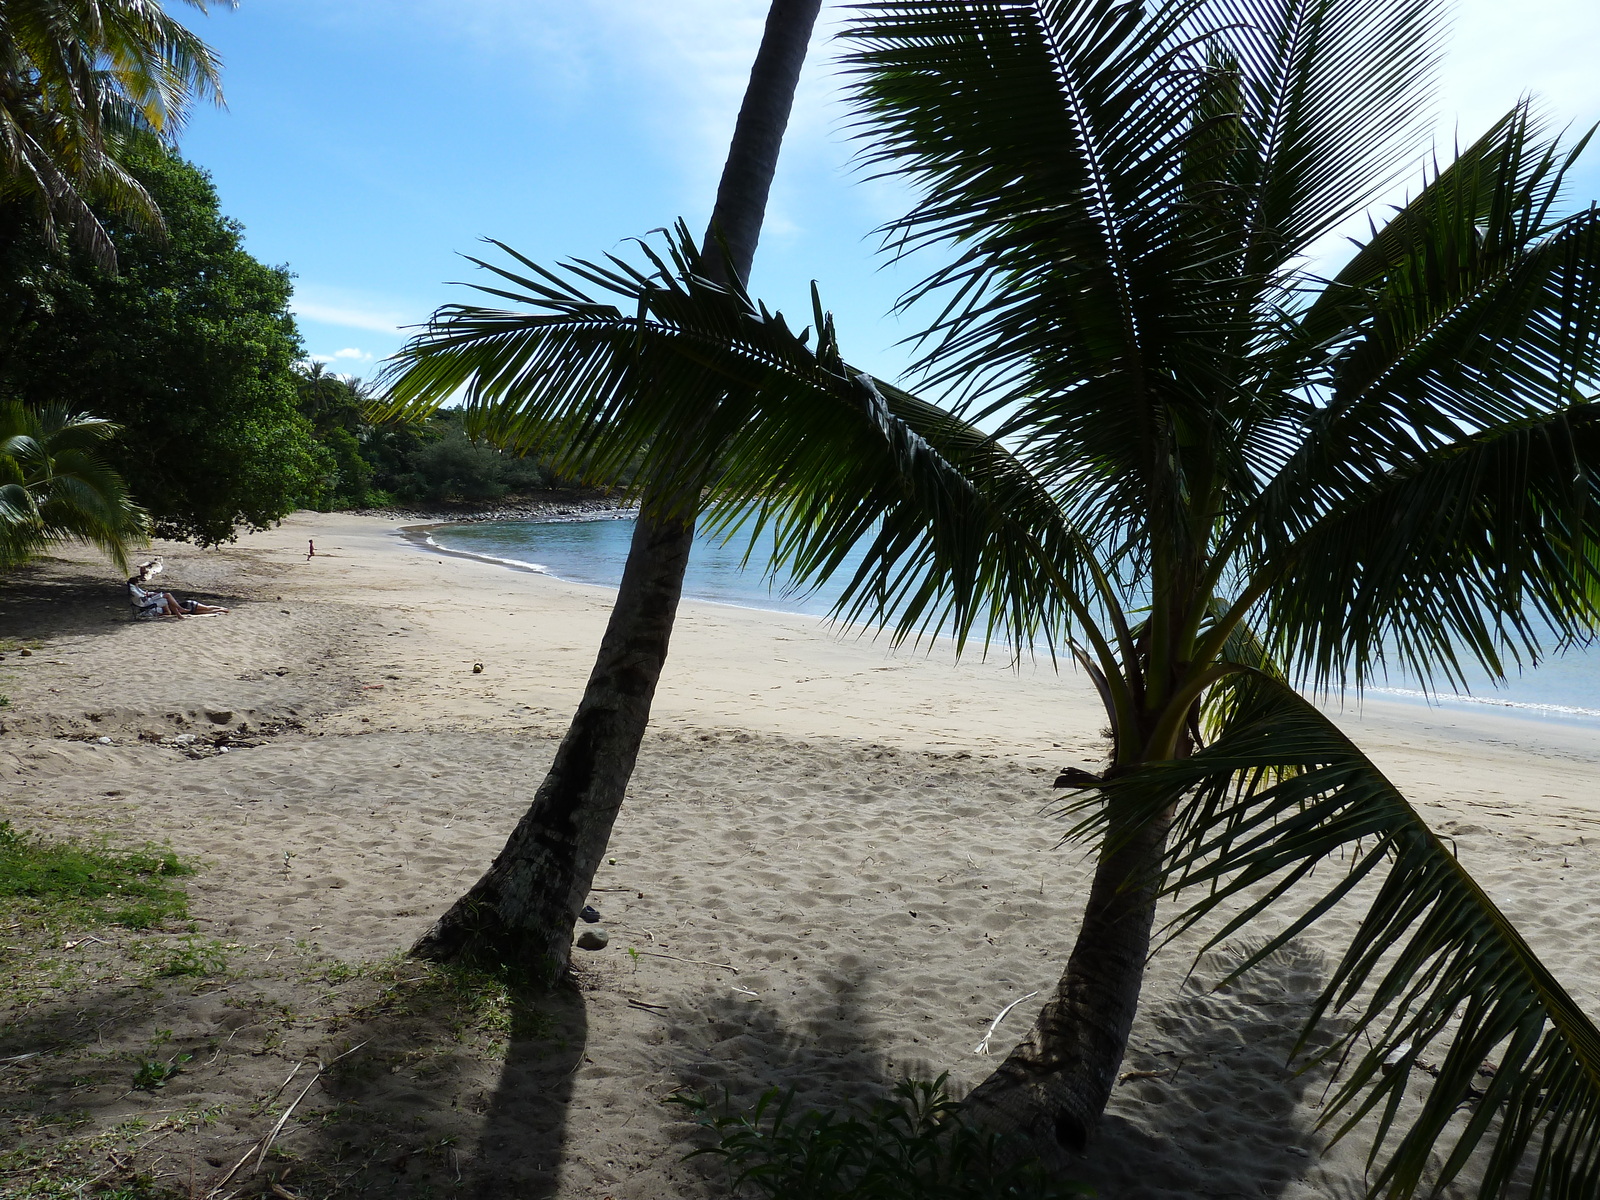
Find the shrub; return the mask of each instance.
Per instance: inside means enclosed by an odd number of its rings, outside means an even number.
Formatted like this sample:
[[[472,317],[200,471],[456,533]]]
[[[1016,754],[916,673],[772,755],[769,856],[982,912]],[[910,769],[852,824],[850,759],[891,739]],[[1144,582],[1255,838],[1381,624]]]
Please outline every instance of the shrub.
[[[1094,1194],[1082,1184],[1051,1178],[1034,1162],[1009,1163],[1000,1137],[977,1130],[960,1118],[960,1105],[948,1096],[946,1074],[933,1081],[903,1080],[889,1097],[866,1106],[852,1105],[843,1114],[811,1110],[795,1115],[792,1092],[766,1091],[750,1111],[737,1110],[726,1103],[717,1110],[699,1096],[674,1096],[716,1142],[690,1154],[719,1156],[728,1168],[731,1193],[783,1200],[1049,1200]]]

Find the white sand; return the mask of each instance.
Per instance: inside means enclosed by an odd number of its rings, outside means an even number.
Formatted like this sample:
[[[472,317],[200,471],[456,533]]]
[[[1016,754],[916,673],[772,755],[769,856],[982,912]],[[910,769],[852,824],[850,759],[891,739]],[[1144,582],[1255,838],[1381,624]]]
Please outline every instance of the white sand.
[[[699,1171],[676,1162],[686,1127],[658,1101],[675,1088],[794,1086],[812,1103],[910,1072],[974,1084],[993,1062],[972,1052],[993,1016],[1020,995],[1053,987],[1071,943],[1086,875],[1082,849],[1056,847],[1064,826],[1044,811],[1056,769],[1098,762],[1103,713],[1081,676],[904,650],[836,634],[811,619],[686,602],[644,751],[595,896],[613,943],[581,959],[585,1033],[560,1105],[521,1103],[518,1089],[540,1088],[536,1053],[459,1066],[446,1086],[396,1067],[362,1102],[448,1108],[458,1172],[492,1172],[513,1194],[624,1200],[700,1194]],[[418,549],[380,519],[307,514],[216,552],[169,546],[168,587],[236,605],[226,618],[127,623],[117,576],[89,563],[47,565],[0,585],[0,635],[45,638],[36,655],[1,662],[0,816],[43,831],[102,829],[170,842],[210,864],[192,887],[206,931],[264,955],[302,938],[351,963],[401,951],[485,867],[528,802],[579,694],[610,605],[607,591]],[[1194,958],[1180,943],[1155,959],[1125,1071],[1097,1146],[1074,1168],[1112,1197],[1356,1196],[1365,1148],[1314,1132],[1323,1080],[1284,1069],[1297,1024],[1352,912],[1226,994],[1207,991],[1226,953],[1185,978]],[[1372,702],[1343,723],[1437,823],[1582,1005],[1600,1013],[1600,968],[1591,952],[1600,923],[1600,736],[1578,728]],[[261,743],[197,757],[153,739],[244,724]],[[1032,1020],[1035,1000],[1014,1010],[993,1041],[1002,1055]],[[223,1100],[246,1098],[255,1076],[204,1085]],[[198,1030],[222,1011],[198,1004],[187,1017]],[[339,1099],[312,1092],[308,1114]]]

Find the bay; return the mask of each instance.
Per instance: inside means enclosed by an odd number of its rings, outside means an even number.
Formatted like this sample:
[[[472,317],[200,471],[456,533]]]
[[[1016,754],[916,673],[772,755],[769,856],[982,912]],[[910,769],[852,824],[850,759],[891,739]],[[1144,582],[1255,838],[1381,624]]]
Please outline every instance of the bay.
[[[453,524],[429,527],[424,534],[436,547],[509,566],[546,573],[573,582],[615,588],[620,580],[634,526],[631,518],[559,522],[515,521]],[[1579,647],[1549,659],[1534,669],[1515,674],[1506,687],[1495,688],[1481,671],[1468,671],[1468,694],[1429,694],[1415,681],[1397,673],[1367,691],[1373,696],[1441,707],[1497,710],[1507,715],[1600,727],[1600,646]],[[813,590],[798,589],[786,575],[775,578],[762,573],[772,548],[770,534],[759,534],[752,550],[748,533],[738,533],[730,540],[700,536],[691,557],[683,591],[687,598],[742,607],[826,617],[862,556],[851,554],[834,578]]]

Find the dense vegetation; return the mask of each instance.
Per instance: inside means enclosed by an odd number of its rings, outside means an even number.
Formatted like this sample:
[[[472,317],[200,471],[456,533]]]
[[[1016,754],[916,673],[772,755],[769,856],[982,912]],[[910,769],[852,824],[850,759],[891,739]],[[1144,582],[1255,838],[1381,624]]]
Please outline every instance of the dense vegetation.
[[[243,248],[241,226],[223,215],[208,176],[151,138],[127,152],[127,163],[165,215],[165,233],[104,213],[120,265],[115,275],[63,234],[30,224],[0,250],[0,399],[71,413],[92,413],[118,428],[100,448],[107,465],[149,515],[152,533],[209,544],[233,539],[240,528],[262,529],[299,507],[331,509],[403,503],[484,502],[554,484],[546,468],[469,440],[452,412],[416,426],[373,426],[363,416],[369,397],[362,384],[302,361],[303,347],[288,306],[293,287],[287,269],[261,264]]]
[[[107,455],[151,516],[154,533],[208,543],[229,540],[238,527],[261,528],[284,516],[316,489],[316,463],[308,425],[298,412],[293,367],[302,350],[288,306],[291,289],[288,271],[263,265],[243,250],[240,226],[222,215],[209,177],[151,138],[126,152],[124,162],[161,208],[165,234],[106,213],[101,217],[116,248],[120,270],[114,275],[86,252],[34,225],[0,251],[0,389],[31,405],[56,404],[111,420],[122,428]]]
[[[304,504],[324,510],[384,506],[395,504],[483,503],[500,500],[508,495],[558,486],[557,477],[536,458],[518,458],[467,436],[456,410],[445,410],[424,423],[372,424],[366,415],[372,399],[366,385],[358,379],[331,374],[318,362],[298,371],[299,410],[311,429],[316,470]]]

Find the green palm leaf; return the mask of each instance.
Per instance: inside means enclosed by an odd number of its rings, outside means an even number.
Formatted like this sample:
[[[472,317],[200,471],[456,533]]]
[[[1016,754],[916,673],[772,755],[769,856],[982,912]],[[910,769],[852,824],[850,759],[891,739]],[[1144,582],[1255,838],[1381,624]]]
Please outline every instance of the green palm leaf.
[[[1392,665],[1422,680],[1464,687],[1463,656],[1503,681],[1509,666],[1534,666],[1550,651],[1589,640],[1600,621],[1600,405],[1589,401],[1544,417],[1504,424],[1440,447],[1381,477],[1301,534],[1266,602],[1266,626],[1276,632],[1278,654],[1305,678],[1351,680],[1359,686]]]
[[[560,276],[519,258],[524,274],[482,263],[513,288],[483,289],[526,306],[520,310],[452,306],[404,349],[388,382],[393,417],[414,414],[464,390],[470,428],[506,446],[551,453],[562,466],[607,481],[632,464],[635,489],[664,491],[674,480],[716,478],[708,500],[713,528],[733,529],[746,519],[773,526],[778,555],[769,568],[790,570],[801,584],[824,579],[864,542],[866,560],[844,589],[839,615],[893,619],[898,638],[942,628],[964,642],[981,620],[985,639],[1026,646],[1037,635],[1048,639],[1070,621],[1062,603],[1095,590],[1085,564],[1086,544],[1040,485],[997,440],[948,412],[849,367],[838,354],[829,317],[818,309],[816,342],[746,297],[692,274],[686,231],[664,257],[647,250],[648,272],[614,257],[604,264],[574,263]]]
[[[128,548],[146,538],[147,518],[130,498],[123,480],[95,452],[117,429],[102,419],[72,414],[58,405],[35,410],[13,402],[0,405],[0,567],[14,566],[53,543],[80,541],[97,547],[125,571]]]

